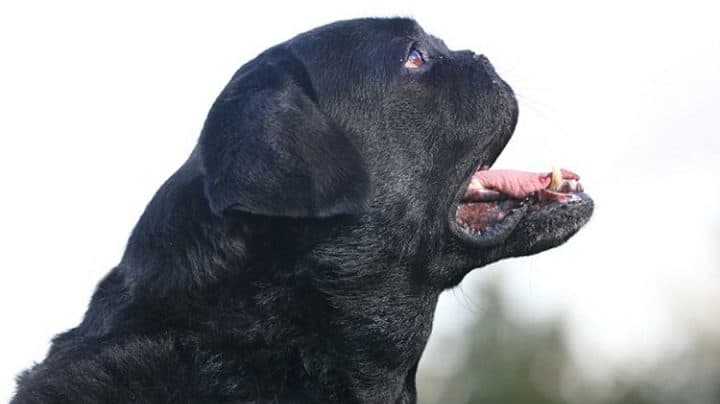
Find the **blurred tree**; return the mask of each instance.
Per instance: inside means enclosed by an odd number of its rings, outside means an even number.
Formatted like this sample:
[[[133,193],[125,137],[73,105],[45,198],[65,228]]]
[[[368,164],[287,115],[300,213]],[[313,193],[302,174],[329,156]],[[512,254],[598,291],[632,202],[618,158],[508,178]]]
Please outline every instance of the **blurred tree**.
[[[467,354],[464,361],[443,389],[443,393],[439,395],[444,403],[465,403],[469,404],[492,403],[529,403],[546,404],[563,403],[558,398],[559,379],[564,361],[564,351],[558,324],[545,324],[537,326],[521,326],[509,320],[502,307],[497,288],[493,287],[485,287],[482,299],[482,312],[463,335],[467,342]]]
[[[697,339],[693,349],[680,356],[663,358],[656,369],[636,377],[625,377],[618,375],[617,379],[606,385],[597,386],[572,372],[573,368],[562,333],[562,324],[559,320],[543,323],[524,324],[511,318],[502,303],[496,283],[490,281],[481,291],[479,298],[482,309],[467,329],[453,341],[447,341],[457,350],[456,344],[465,344],[465,355],[450,376],[439,382],[432,377],[432,364],[421,369],[418,377],[419,401],[423,404],[495,404],[500,403],[517,404],[558,404],[562,403],[643,404],[647,403],[668,404],[720,404],[720,352],[717,341]]]

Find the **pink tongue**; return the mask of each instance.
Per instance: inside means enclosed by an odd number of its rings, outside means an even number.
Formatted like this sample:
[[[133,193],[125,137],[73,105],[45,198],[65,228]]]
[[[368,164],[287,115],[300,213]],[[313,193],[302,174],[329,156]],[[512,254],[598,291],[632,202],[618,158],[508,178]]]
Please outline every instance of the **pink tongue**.
[[[510,170],[498,169],[496,170],[480,170],[475,173],[472,178],[465,197],[470,197],[474,194],[493,190],[517,199],[521,199],[537,191],[544,190],[550,186],[552,173],[535,173],[516,170]],[[580,176],[568,170],[561,169],[563,179],[572,180],[578,180]]]

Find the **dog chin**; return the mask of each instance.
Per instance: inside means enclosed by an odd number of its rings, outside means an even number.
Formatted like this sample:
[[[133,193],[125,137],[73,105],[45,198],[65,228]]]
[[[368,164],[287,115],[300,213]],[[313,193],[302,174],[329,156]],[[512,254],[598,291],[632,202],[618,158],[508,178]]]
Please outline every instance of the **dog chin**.
[[[594,202],[586,193],[578,193],[576,199],[568,202],[553,202],[545,205],[530,208],[524,219],[520,222],[509,237],[506,243],[506,253],[513,257],[532,255],[561,245],[575,234],[589,221],[594,209]]]

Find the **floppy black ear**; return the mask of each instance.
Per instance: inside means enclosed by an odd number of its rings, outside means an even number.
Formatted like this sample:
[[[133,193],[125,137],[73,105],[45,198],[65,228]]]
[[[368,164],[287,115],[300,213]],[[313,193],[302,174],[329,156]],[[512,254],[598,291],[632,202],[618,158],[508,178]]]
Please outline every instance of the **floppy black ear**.
[[[231,209],[257,214],[290,217],[324,217],[346,214],[357,214],[365,209],[369,196],[369,179],[359,152],[346,135],[319,109],[313,87],[304,66],[286,49],[272,48],[238,70],[211,108],[200,138],[200,148],[205,170],[205,193],[213,212],[218,213]]]

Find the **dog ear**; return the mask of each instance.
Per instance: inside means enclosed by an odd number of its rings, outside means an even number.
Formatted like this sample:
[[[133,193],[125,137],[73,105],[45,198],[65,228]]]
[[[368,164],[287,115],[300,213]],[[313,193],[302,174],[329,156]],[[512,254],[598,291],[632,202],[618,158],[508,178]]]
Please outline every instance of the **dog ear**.
[[[369,196],[369,178],[360,154],[346,134],[319,109],[310,78],[302,63],[287,50],[280,48],[272,48],[238,70],[211,108],[200,138],[200,148],[205,174],[204,190],[213,213],[222,213],[229,209],[264,215],[291,217],[323,217],[358,214],[366,208]]]

